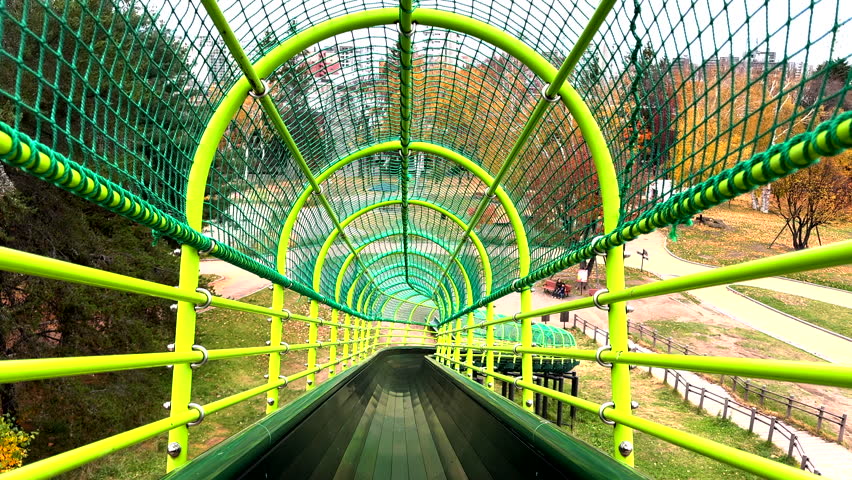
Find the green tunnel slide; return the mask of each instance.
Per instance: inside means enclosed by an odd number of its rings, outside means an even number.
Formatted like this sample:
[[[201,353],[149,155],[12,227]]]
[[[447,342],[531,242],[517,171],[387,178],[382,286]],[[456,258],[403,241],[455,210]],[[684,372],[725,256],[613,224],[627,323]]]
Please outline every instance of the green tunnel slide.
[[[225,441],[164,478],[169,480],[208,479],[497,479],[524,478],[640,479],[644,477],[583,442],[564,434],[552,424],[518,408],[508,400],[451,371],[428,356],[432,349],[401,347],[383,350],[367,361],[322,384],[312,391]]]

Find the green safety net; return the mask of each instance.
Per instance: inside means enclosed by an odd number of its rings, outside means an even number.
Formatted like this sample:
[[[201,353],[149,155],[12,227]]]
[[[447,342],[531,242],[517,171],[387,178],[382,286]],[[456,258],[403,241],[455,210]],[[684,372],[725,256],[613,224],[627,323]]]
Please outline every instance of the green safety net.
[[[270,96],[295,143],[295,149],[280,136],[258,98],[242,95],[241,106],[221,135],[201,140],[216,110],[227,101],[227,93],[244,73],[202,4],[180,0],[99,0],[63,1],[7,0],[0,7],[0,153],[7,166],[17,166],[151,227],[156,232],[205,251],[216,241],[212,254],[334,306],[372,318],[422,322],[453,319],[593,255],[656,228],[687,222],[691,215],[849,146],[850,68],[850,3],[840,0],[806,1],[618,1],[585,43],[583,35],[599,2],[433,0],[402,4],[389,1],[258,2],[223,0],[217,4],[252,63],[341,16],[391,8],[383,23],[372,26],[350,20],[340,34],[311,41],[265,77]],[[526,61],[472,34],[416,22],[432,9],[457,14],[507,33],[558,68],[571,51],[580,56],[568,79],[596,121],[611,156],[621,200],[617,228],[604,231],[601,187],[612,181],[593,160],[589,128],[559,100],[551,104],[516,146],[548,83]],[[211,169],[199,172],[205,184],[201,228],[189,228],[187,193],[197,148],[207,142],[217,146]],[[473,170],[433,148],[428,153],[411,142],[425,142],[467,158],[492,178],[505,166],[500,185],[513,206],[519,225]],[[300,209],[293,208],[310,183],[295,158],[302,156],[312,176],[320,176],[349,154],[395,141],[334,170]],[[336,229],[335,221],[386,201],[348,222],[326,253],[318,289],[314,287],[314,272],[323,244]],[[493,282],[489,290],[478,249],[452,217],[471,227],[490,260]],[[802,141],[810,145],[802,162],[791,162],[789,153]],[[522,274],[519,243],[529,248],[529,271]],[[297,216],[289,239],[280,234],[289,214]],[[50,161],[35,165],[24,152],[39,151]],[[416,20],[412,33],[395,24],[398,17]],[[288,247],[284,270],[277,265],[281,241]],[[354,260],[339,272],[354,249]]]

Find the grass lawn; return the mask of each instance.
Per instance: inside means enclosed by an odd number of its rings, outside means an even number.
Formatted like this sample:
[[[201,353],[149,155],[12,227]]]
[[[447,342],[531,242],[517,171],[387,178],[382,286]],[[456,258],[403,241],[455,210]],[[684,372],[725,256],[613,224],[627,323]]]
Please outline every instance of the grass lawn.
[[[729,422],[699,413],[671,390],[645,374],[635,373],[632,393],[642,406],[638,412],[646,418],[768,457],[782,459],[783,452]],[[684,479],[751,478],[755,477],[647,435],[636,433],[637,467],[655,478],[668,479]],[[158,479],[165,470],[166,435],[162,435],[133,447],[117,452],[62,477],[71,479]],[[202,404],[263,383],[266,370],[266,356],[211,362],[197,371],[193,388],[193,400]],[[199,342],[210,348],[262,345],[268,337],[268,324],[263,316],[216,309],[200,314],[197,328]],[[190,430],[190,454],[193,458],[262,417],[265,407],[263,394],[207,417],[202,424]],[[585,398],[599,402],[608,400],[609,373],[592,362],[584,362],[578,367],[582,376],[581,393]],[[610,450],[611,428],[600,422],[595,413],[579,412],[574,434],[606,452]],[[298,321],[285,324],[284,340],[293,343],[303,341],[307,334],[307,326]],[[304,369],[305,351],[286,355],[282,368],[285,373]],[[288,292],[285,304],[295,313],[307,313],[308,300]],[[272,292],[263,290],[243,299],[251,303],[269,306]],[[302,391],[303,382],[282,390],[282,404],[298,396]],[[576,333],[580,347],[591,348],[589,340]],[[160,403],[168,398],[140,399]],[[555,404],[552,415],[555,419]]]
[[[769,249],[769,245],[784,225],[784,219],[775,213],[763,214],[753,210],[745,203],[748,197],[741,197],[728,204],[707,210],[704,215],[723,220],[729,228],[723,230],[697,225],[691,227],[679,226],[677,230],[678,240],[674,242],[668,241],[668,247],[675,255],[688,260],[711,265],[728,265],[793,251],[789,233],[785,231],[773,247]],[[813,271],[786,275],[791,278],[852,291],[852,264]],[[847,222],[819,227],[823,245],[852,238],[852,223]],[[810,242],[811,248],[819,245],[818,240],[814,234]]]
[[[789,294],[781,293],[766,289],[741,285],[736,285],[731,288],[747,296],[783,312],[848,337],[852,337],[852,309],[840,306]]]
[[[60,478],[101,480],[110,479],[158,479],[165,473],[167,436],[163,434],[155,438],[103,458],[65,475]],[[212,361],[195,371],[192,396],[194,402],[204,404],[264,383],[268,365],[267,356]],[[262,346],[269,338],[269,325],[262,315],[216,309],[199,314],[197,325],[197,342],[208,348]],[[265,414],[265,395],[258,396],[206,417],[201,424],[190,429],[190,457],[193,458],[259,419]],[[307,337],[307,323],[285,322],[283,340],[289,343],[302,343]],[[286,354],[282,360],[282,372],[289,373],[303,370],[307,352],[303,351]],[[293,313],[308,314],[308,300],[288,290],[285,294],[285,304]],[[281,390],[281,405],[291,401],[304,391],[304,379]],[[271,304],[271,290],[264,289],[241,300],[254,304],[266,306]],[[166,402],[168,398],[139,399],[159,403]]]
[[[668,337],[679,343],[689,345],[691,351],[704,354],[750,358],[769,358],[777,360],[790,360],[814,362],[824,362],[823,360],[808,353],[758,331],[740,327],[728,328],[718,325],[682,321],[677,318],[663,318],[643,323],[659,332],[656,348],[652,346],[651,336],[640,337],[632,332],[630,337],[638,343],[662,353],[666,351],[665,342],[659,340]],[[780,381],[760,379],[751,379],[752,384],[756,387],[763,386],[770,391],[784,396],[793,395],[801,401],[814,405],[827,404],[828,398],[836,395],[850,397],[847,390],[831,387],[821,387],[816,390],[811,386]],[[823,425],[821,432],[816,432],[817,418],[794,409],[792,419],[798,426],[826,439],[832,441],[836,439],[836,427]],[[749,401],[745,401],[742,389],[732,392],[730,380],[726,384],[726,389],[742,402],[752,405],[767,413],[773,414],[783,418],[786,414],[786,404],[767,400],[762,406],[758,404],[753,394]],[[719,376],[703,374],[708,380],[719,383]],[[829,410],[843,413],[842,407],[836,406]]]
[[[631,386],[633,399],[641,403],[636,415],[668,426],[679,429],[765,457],[787,462],[786,454],[768,442],[728,421],[702,413],[694,406],[686,402],[670,387],[664,385],[646,373],[641,373],[637,370],[632,373]],[[761,478],[676,446],[652,436],[636,431],[634,442],[637,469],[655,479],[688,479],[701,480]],[[594,362],[583,361],[576,369],[580,377],[580,397],[599,403],[609,401],[610,382],[609,371],[600,367]],[[612,449],[612,427],[602,423],[596,413],[578,410],[573,435],[609,454]],[[579,348],[590,349],[598,347],[580,331],[574,332]],[[551,422],[556,418],[556,407],[555,402],[548,402]],[[568,422],[567,406],[562,413]],[[522,395],[516,395],[515,399],[519,402]],[[567,423],[563,428],[570,433]]]

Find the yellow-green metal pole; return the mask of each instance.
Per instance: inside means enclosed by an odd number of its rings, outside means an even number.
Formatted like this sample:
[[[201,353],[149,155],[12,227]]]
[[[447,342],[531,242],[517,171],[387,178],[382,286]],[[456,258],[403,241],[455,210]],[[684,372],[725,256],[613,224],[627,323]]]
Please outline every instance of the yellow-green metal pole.
[[[631,415],[631,386],[629,366],[625,364],[614,364],[611,370],[612,400],[615,404],[615,410],[624,415]],[[628,352],[628,334],[626,310],[626,302],[617,302],[610,305],[608,313],[609,339],[612,351],[617,352]],[[623,246],[608,250],[606,259],[607,289],[612,292],[620,292],[625,288],[623,257]],[[619,459],[632,466],[634,462],[633,445],[633,429],[617,422],[614,427],[613,457]],[[629,449],[619,447],[627,444],[631,445]]]
[[[308,351],[307,359],[308,369],[314,369],[317,364],[317,349],[314,345]],[[309,333],[308,344],[316,344],[318,340],[318,325],[315,323],[309,323]],[[309,317],[317,319],[319,318],[319,306],[318,301],[312,300],[310,302]],[[314,389],[316,385],[316,373],[312,372],[307,376],[306,383],[306,392]]]
[[[338,331],[338,327],[333,324],[330,328],[330,336],[329,359],[331,365],[329,369],[329,378],[334,377],[336,369],[337,355]],[[332,309],[331,315],[331,319],[334,324],[338,323],[339,313],[336,309]]]
[[[527,353],[521,353],[522,381],[533,383],[533,359],[531,354]],[[532,347],[532,318],[526,318],[521,321],[521,345],[524,347]],[[529,287],[525,287],[520,293],[520,309],[521,313],[531,310],[531,293]],[[528,389],[524,389],[522,395],[523,407],[529,411],[534,411],[534,392]]]
[[[486,384],[487,388],[494,389],[494,352],[491,350],[487,350],[485,354],[486,356]],[[486,347],[489,348],[494,346],[494,326],[489,324],[486,328]],[[493,302],[487,303],[486,312],[486,322],[492,321],[494,317],[494,306]]]
[[[191,402],[192,368],[189,364],[175,364],[173,368],[171,396],[170,401],[170,417],[185,416],[188,410],[188,406]],[[183,301],[178,301],[174,348],[176,352],[191,352],[195,339],[196,315],[195,304]],[[199,256],[196,249],[184,244],[181,249],[179,284],[179,289],[189,292],[194,292],[198,288],[199,268]],[[168,444],[176,444],[180,446],[179,453],[175,456],[167,455],[167,471],[170,471],[186,463],[188,459],[188,427],[183,424],[169,431]]]
[[[474,354],[473,350],[474,340],[474,329],[467,330],[466,341],[467,348],[466,361],[466,374],[469,378],[473,378],[473,368]],[[473,313],[469,313],[467,316],[467,325],[472,328],[475,324],[475,322]],[[471,296],[468,296],[468,302],[472,302]]]
[[[268,378],[268,382],[273,383],[277,382],[281,373],[281,352],[269,353]],[[270,345],[279,345],[282,340],[283,326],[282,316],[270,316]],[[280,285],[275,284],[273,288],[272,309],[276,311],[282,311],[284,304],[284,288]],[[271,413],[277,409],[279,405],[279,392],[277,388],[267,391],[267,401],[266,414]]]

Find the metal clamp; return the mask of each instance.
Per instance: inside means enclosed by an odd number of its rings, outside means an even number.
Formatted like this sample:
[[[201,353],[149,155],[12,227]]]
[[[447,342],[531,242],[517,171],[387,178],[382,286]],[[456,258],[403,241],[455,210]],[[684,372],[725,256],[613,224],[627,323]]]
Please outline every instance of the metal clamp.
[[[210,291],[206,289],[199,287],[195,291],[199,293],[203,293],[206,297],[205,303],[194,306],[195,310],[202,310],[210,306],[212,302],[212,295]]]
[[[609,305],[602,305],[599,301],[599,296],[602,294],[610,292],[605,288],[596,291],[592,297],[594,305],[599,309],[605,311],[609,311],[610,308]]]
[[[521,279],[519,278],[512,281],[511,286],[512,289],[517,292],[521,293],[523,289],[522,287],[518,287],[517,284]]]
[[[312,188],[311,193],[313,195],[322,195],[322,190],[321,186],[318,185],[316,189]]]
[[[613,368],[613,363],[607,363],[603,362],[601,358],[601,354],[605,351],[611,350],[611,345],[604,345],[597,349],[595,356],[596,362],[600,365],[607,368]]]
[[[288,353],[290,349],[289,343],[281,341],[280,344],[281,346],[285,346],[285,350],[282,352],[279,353]]]
[[[606,250],[600,251],[597,247],[597,243],[605,237],[602,235],[598,235],[591,240],[591,244],[594,252],[600,255],[606,255]]]
[[[211,238],[207,238],[209,239],[211,243],[209,248],[205,250],[199,250],[198,253],[203,255],[210,254],[216,246],[217,244],[215,240]]]
[[[252,90],[249,91],[249,95],[256,99],[260,99],[269,95],[270,89],[268,83],[262,78],[260,81],[263,88],[263,92],[259,93]]]
[[[513,352],[517,357],[518,353],[517,349],[523,345],[519,343],[513,346]]]
[[[542,87],[541,91],[541,94],[544,100],[548,102],[549,103],[555,103],[560,100],[561,97],[558,94],[554,97],[549,97],[547,94],[547,90],[550,86],[550,84],[546,84]]]
[[[616,423],[615,421],[609,420],[604,416],[604,411],[609,407],[615,408],[615,403],[610,401],[611,402],[606,402],[601,405],[599,409],[598,414],[602,422],[608,425],[615,425]]]
[[[288,378],[285,376],[281,375],[277,378],[279,378],[279,380],[283,380],[285,382],[280,386],[282,387],[286,387],[288,384]]]
[[[202,406],[196,403],[189,403],[188,408],[197,410],[199,413],[199,418],[192,422],[187,423],[185,426],[190,427],[198,425],[204,420],[205,416],[205,412]]]
[[[192,350],[201,352],[203,356],[202,355],[202,360],[198,363],[191,363],[190,366],[192,369],[198,368],[204,365],[208,362],[209,358],[209,354],[207,349],[201,345],[192,345]]]
[[[286,314],[287,315],[280,318],[283,320],[288,320],[290,319],[292,315],[289,309],[283,308],[281,312]]]
[[[519,376],[514,378],[513,383],[516,388],[520,388],[520,386],[518,384],[518,382],[522,380],[522,377]]]
[[[514,314],[513,313],[512,320],[516,323],[520,323],[523,322],[516,317],[522,313],[523,312],[518,312]]]
[[[401,23],[397,21],[397,27],[399,34],[400,34],[410,39],[411,39],[416,31],[417,23],[412,21],[411,26],[411,30],[407,33],[402,31]]]

